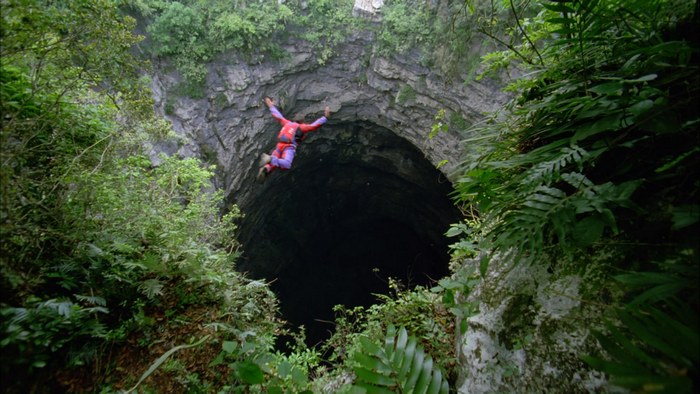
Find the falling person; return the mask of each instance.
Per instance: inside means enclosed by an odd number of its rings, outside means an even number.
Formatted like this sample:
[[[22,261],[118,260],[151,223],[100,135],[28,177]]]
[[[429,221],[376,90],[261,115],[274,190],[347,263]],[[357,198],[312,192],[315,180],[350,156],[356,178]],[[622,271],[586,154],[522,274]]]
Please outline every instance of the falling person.
[[[328,106],[325,106],[324,115],[310,124],[287,120],[276,107],[274,101],[269,97],[265,97],[264,102],[268,107],[273,117],[279,121],[282,127],[277,137],[277,145],[270,155],[262,153],[260,159],[260,167],[257,178],[261,183],[276,167],[285,170],[291,168],[292,162],[295,156],[297,146],[305,139],[307,133],[318,129],[327,122],[330,115],[330,110]]]

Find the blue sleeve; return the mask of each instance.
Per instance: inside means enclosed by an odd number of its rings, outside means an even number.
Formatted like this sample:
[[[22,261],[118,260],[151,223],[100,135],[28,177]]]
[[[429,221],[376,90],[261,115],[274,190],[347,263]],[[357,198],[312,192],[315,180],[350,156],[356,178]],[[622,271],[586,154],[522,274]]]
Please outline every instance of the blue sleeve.
[[[289,122],[281,113],[276,107],[276,106],[273,105],[269,107],[272,116],[275,118],[283,125],[284,125]]]

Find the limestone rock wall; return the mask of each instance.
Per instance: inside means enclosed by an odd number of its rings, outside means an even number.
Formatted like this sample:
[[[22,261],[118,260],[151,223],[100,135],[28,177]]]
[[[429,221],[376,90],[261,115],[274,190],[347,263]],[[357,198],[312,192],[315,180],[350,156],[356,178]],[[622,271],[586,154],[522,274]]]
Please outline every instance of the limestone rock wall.
[[[462,369],[457,389],[459,393],[491,393],[496,392],[529,393],[560,393],[627,392],[619,388],[611,386],[603,373],[591,370],[579,356],[597,354],[600,350],[597,340],[591,335],[591,329],[604,329],[601,322],[608,309],[603,303],[590,302],[592,292],[600,292],[596,279],[604,268],[593,262],[585,269],[573,274],[574,270],[564,267],[507,263],[497,257],[492,260],[484,277],[465,299],[478,305],[478,312],[467,318],[468,329],[457,341],[457,353]],[[481,258],[464,261],[462,269],[472,268],[478,272]]]
[[[449,161],[441,170],[449,177],[460,161],[460,130],[441,133],[432,139],[427,138],[437,113],[444,109],[449,114],[455,113],[470,123],[481,118],[483,113],[496,110],[505,98],[495,83],[448,84],[428,69],[417,65],[413,58],[388,59],[372,55],[370,34],[360,33],[349,39],[325,65],[319,65],[310,46],[300,42],[289,43],[286,47],[289,57],[281,61],[267,61],[251,65],[233,55],[223,56],[211,65],[204,100],[167,96],[179,80],[175,73],[156,74],[152,80],[158,109],[167,115],[182,139],[180,145],[158,146],[155,150],[203,157],[219,167],[218,185],[224,189],[229,200],[245,207],[251,196],[251,186],[259,153],[273,148],[278,126],[261,100],[267,95],[274,98],[282,112],[289,118],[301,113],[310,121],[322,115],[324,106],[330,106],[332,114],[329,124],[320,131],[325,132],[334,126],[361,121],[385,128],[416,146],[434,166],[444,160]]]

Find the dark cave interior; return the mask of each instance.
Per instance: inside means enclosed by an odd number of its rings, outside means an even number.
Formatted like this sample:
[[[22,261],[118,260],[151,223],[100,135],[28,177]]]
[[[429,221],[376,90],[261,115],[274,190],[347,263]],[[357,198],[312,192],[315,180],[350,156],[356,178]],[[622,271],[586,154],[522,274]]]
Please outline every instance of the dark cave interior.
[[[240,238],[245,253],[238,263],[238,269],[247,272],[253,277],[273,281],[271,286],[280,299],[282,317],[295,326],[305,325],[308,345],[314,345],[328,337],[333,329],[333,305],[340,304],[350,307],[371,305],[376,302],[376,295],[389,293],[388,278],[395,278],[406,286],[427,285],[448,274],[448,241],[444,235],[450,224],[459,221],[460,214],[449,197],[452,187],[443,174],[432,165],[418,149],[389,130],[375,125],[354,122],[328,125],[320,132],[314,133],[300,146],[292,169],[271,174],[264,184],[255,186],[253,202],[241,207],[245,215],[241,225]]]

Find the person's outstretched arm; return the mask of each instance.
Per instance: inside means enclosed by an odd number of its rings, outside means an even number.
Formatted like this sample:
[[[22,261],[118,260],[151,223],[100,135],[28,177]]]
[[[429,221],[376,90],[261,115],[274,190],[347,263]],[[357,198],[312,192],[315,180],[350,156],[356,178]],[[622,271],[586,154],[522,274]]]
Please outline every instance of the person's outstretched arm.
[[[273,100],[269,97],[265,97],[264,100],[265,103],[268,107],[273,117],[279,121],[281,125],[285,125],[290,122],[290,121],[286,119],[276,107]]]
[[[326,123],[327,121],[330,116],[330,109],[327,105],[324,111],[324,116],[321,117],[310,124],[300,124],[300,129],[305,133],[316,130]]]

